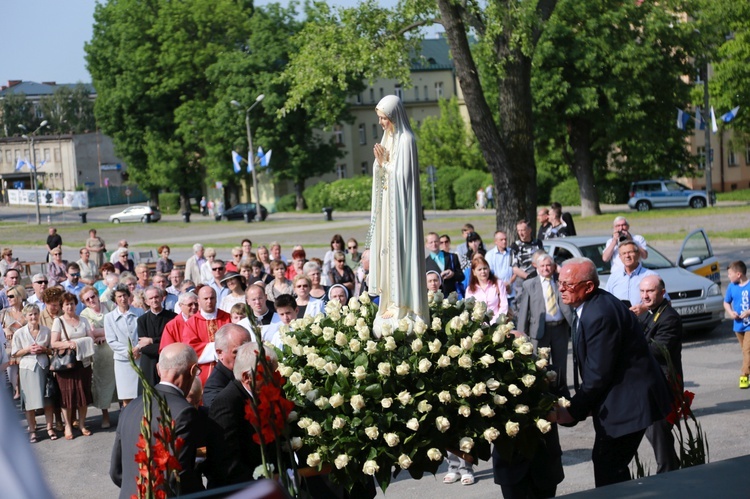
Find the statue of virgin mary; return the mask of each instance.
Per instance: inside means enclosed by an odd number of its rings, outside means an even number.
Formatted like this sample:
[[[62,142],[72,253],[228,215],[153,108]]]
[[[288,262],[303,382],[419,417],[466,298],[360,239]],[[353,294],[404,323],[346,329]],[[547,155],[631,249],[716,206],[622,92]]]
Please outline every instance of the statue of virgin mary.
[[[429,323],[429,313],[427,298],[422,210],[418,160],[415,138],[401,100],[395,94],[383,97],[376,107],[379,122],[384,131],[382,141],[374,147],[375,160],[373,170],[370,270],[370,293],[380,295],[379,309],[373,330],[377,333],[383,321],[390,321],[394,327],[401,318],[419,319]]]

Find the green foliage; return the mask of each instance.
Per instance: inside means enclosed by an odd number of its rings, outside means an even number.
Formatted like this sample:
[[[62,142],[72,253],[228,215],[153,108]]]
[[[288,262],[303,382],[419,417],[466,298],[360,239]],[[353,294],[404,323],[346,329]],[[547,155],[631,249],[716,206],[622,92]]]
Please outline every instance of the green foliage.
[[[568,179],[558,184],[552,189],[551,196],[551,201],[559,202],[564,206],[579,206],[581,203],[579,189],[577,180],[574,178],[568,178]]]
[[[624,204],[628,202],[629,196],[628,196],[630,184],[630,180],[624,177],[617,172],[607,172],[603,179],[597,182],[597,190],[599,194],[600,202],[607,204]]]
[[[488,185],[492,183],[491,175],[485,172],[475,171],[469,171],[462,174],[454,183],[455,203],[457,209],[468,209],[474,207],[476,200],[476,194],[479,189],[483,189]]]
[[[323,207],[332,207],[337,210],[350,211],[367,211],[371,209],[372,184],[372,178],[368,176],[361,176],[350,179],[341,179],[331,183],[319,182],[304,191],[303,195],[307,203],[308,211],[315,213],[321,211]]]
[[[158,199],[160,210],[165,214],[175,214],[180,212],[180,200],[179,193],[163,192],[158,194]]]
[[[296,195],[292,193],[280,197],[276,203],[276,210],[279,212],[291,212],[296,211]]]
[[[0,125],[2,129],[2,134],[6,137],[19,136],[26,132],[16,125],[23,124],[29,131],[33,131],[38,127],[42,120],[38,119],[35,114],[31,102],[27,100],[26,95],[22,93],[8,93],[0,102]]]
[[[90,98],[90,94],[87,87],[80,83],[73,87],[59,86],[52,95],[44,96],[40,99],[39,104],[44,119],[48,120],[49,125],[43,132],[52,134],[67,133],[84,133],[96,131],[96,121],[94,113],[94,100]]]
[[[456,199],[456,193],[454,188],[456,181],[466,172],[458,167],[449,167],[441,168],[437,170],[437,182],[435,188],[435,192],[437,209],[442,210],[448,210],[457,208]]]

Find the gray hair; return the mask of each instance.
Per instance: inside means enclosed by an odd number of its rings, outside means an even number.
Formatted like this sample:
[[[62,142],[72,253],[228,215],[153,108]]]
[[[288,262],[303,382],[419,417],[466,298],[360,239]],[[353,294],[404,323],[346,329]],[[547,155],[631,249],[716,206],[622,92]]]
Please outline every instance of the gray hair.
[[[254,372],[257,361],[257,356],[261,349],[269,360],[273,367],[275,368],[278,362],[278,359],[275,352],[272,348],[260,345],[254,341],[243,345],[238,348],[233,371],[235,378],[240,381],[242,380],[242,375],[247,372]]]
[[[627,221],[626,217],[622,216],[618,216],[614,219],[613,224],[613,226],[619,223],[619,222],[623,222],[629,225],[628,221]]]
[[[304,274],[308,274],[309,272],[316,271],[321,272],[322,270],[319,264],[315,262],[311,261],[309,261],[304,264],[303,268],[303,272]]]
[[[31,303],[33,304],[28,304],[23,307],[22,313],[24,316],[28,314],[33,312],[40,313],[40,309],[38,305]]]
[[[215,334],[215,346],[216,350],[227,350],[230,344],[232,335],[233,333],[242,335],[246,339],[242,343],[247,343],[251,341],[250,333],[243,327],[236,324],[229,323],[222,326]]]
[[[105,277],[105,281],[108,287],[111,284],[116,284],[118,283],[120,279],[118,275],[116,273],[112,272]]]
[[[203,247],[203,245],[199,243],[195,243],[192,248],[194,253],[195,253],[202,249]]]
[[[198,295],[191,291],[190,292],[186,292],[179,295],[178,302],[180,305],[184,304],[187,299],[189,298],[193,298],[198,301]]]
[[[124,294],[129,297],[132,296],[132,295],[128,286],[124,283],[119,283],[113,288],[112,292],[112,296],[113,298],[117,292]]]
[[[173,347],[169,345],[161,352],[158,363],[161,370],[177,370],[177,375],[185,373],[191,368],[191,366],[197,363],[198,359],[196,352],[186,344],[178,343],[181,348]]]
[[[151,291],[157,291],[157,294],[158,292],[160,298],[163,299],[166,295],[166,291],[158,287],[152,285],[145,287],[144,294],[144,298],[148,292]]]

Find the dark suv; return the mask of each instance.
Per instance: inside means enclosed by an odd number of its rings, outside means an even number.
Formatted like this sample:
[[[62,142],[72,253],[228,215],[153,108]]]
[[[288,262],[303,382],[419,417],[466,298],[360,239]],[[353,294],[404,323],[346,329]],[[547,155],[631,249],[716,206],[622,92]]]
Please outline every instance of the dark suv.
[[[708,205],[708,198],[705,190],[693,190],[673,180],[651,180],[633,182],[630,187],[628,206],[639,211],[647,211],[653,208],[668,208],[682,207],[703,208]]]

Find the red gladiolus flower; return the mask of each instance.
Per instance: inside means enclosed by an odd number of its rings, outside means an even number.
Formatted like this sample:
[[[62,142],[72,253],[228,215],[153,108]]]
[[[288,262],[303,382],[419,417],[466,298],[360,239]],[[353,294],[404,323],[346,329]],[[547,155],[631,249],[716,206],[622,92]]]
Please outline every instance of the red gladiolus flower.
[[[677,423],[680,418],[687,420],[692,414],[691,407],[695,394],[687,390],[685,390],[683,394],[677,396],[672,405],[672,410],[666,418],[667,422],[673,425]]]

